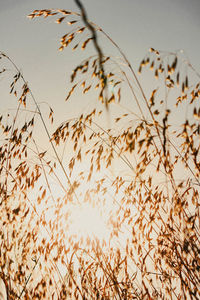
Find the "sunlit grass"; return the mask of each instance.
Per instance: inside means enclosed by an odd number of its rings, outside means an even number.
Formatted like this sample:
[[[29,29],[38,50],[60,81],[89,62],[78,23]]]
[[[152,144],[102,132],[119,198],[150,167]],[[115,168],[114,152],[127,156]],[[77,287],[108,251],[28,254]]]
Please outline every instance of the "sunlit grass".
[[[151,48],[139,66],[139,73],[151,72],[152,89],[146,95],[137,75],[121,48],[98,26],[82,18],[80,14],[64,10],[35,10],[29,18],[56,16],[58,24],[64,23],[67,17],[72,30],[61,38],[61,50],[74,43],[73,49],[86,49],[93,42],[98,54],[85,59],[72,71],[71,84],[65,100],[70,101],[76,88],[85,95],[92,90],[97,92],[98,106],[92,105],[89,112],[83,111],[80,116],[67,120],[58,120],[59,127],[54,128],[54,113],[52,108],[48,109],[46,119],[22,74],[13,61],[5,53],[0,53],[1,61],[15,69],[9,90],[17,101],[18,107],[14,115],[2,115],[0,119],[2,143],[0,149],[1,232],[0,273],[6,284],[10,299],[145,299],[199,299],[200,252],[199,210],[200,163],[199,159],[200,109],[199,105],[200,87],[199,76],[189,62],[178,53],[168,53]],[[124,64],[113,64],[114,58],[104,55],[98,44],[96,32],[103,34],[119,51]],[[126,107],[127,101],[124,86],[131,91],[130,106]],[[178,116],[184,107],[187,117]],[[41,140],[42,131],[47,139]],[[175,117],[176,127],[172,121]]]

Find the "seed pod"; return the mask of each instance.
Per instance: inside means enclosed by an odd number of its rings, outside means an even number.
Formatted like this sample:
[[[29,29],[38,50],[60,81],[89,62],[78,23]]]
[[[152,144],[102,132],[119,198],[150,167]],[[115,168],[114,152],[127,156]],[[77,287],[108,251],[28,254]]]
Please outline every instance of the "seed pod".
[[[177,64],[177,60],[178,62],[177,56],[176,56],[174,61],[171,67],[172,70],[175,71]]]
[[[185,89],[185,83],[183,81],[182,86],[182,93],[184,93]]]
[[[179,86],[179,79],[180,75],[178,71],[176,78],[177,86]]]
[[[188,76],[186,76],[185,83],[185,88],[188,89]]]
[[[153,70],[154,66],[154,61],[153,61],[150,66],[150,69]]]

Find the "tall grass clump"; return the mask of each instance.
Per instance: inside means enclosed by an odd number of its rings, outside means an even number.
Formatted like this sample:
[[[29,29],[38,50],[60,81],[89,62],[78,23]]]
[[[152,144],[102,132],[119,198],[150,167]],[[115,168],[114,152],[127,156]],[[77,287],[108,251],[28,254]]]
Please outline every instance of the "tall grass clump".
[[[71,101],[74,93],[78,98],[92,97],[90,109],[69,120],[64,120],[56,127],[57,118],[50,106],[44,114],[25,78],[10,57],[0,51],[1,65],[1,75],[8,78],[10,95],[16,99],[16,113],[3,114],[0,118],[1,132],[0,157],[0,207],[1,211],[0,226],[0,275],[6,289],[8,299],[200,299],[200,206],[199,199],[200,177],[200,76],[186,58],[183,51],[168,53],[151,48],[142,61],[137,73],[122,50],[102,28],[88,20],[87,14],[81,2],[76,0],[80,13],[64,10],[36,10],[28,16],[33,19],[38,17],[55,18],[58,24],[68,22],[70,29],[60,40],[59,50],[63,51],[68,46],[77,51],[87,49],[91,52],[90,45],[94,46],[95,54],[85,58],[73,69],[65,101]],[[106,55],[98,39],[100,35],[118,51],[120,58]],[[43,130],[44,138],[37,134]]]

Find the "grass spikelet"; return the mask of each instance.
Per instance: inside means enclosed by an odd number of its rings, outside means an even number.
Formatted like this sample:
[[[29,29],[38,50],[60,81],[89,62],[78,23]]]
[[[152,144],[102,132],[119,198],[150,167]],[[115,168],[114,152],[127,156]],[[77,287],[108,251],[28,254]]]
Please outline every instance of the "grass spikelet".
[[[66,17],[62,17],[56,20],[57,25],[58,24],[62,23],[65,18]]]
[[[74,20],[66,22],[69,24],[67,25],[72,25],[78,22],[77,20]]]
[[[89,42],[93,39],[91,38],[89,38],[85,41],[84,41],[81,47],[82,50],[84,50]]]
[[[74,91],[77,86],[77,84],[75,84],[71,89],[68,94],[66,98],[66,102],[68,100]]]

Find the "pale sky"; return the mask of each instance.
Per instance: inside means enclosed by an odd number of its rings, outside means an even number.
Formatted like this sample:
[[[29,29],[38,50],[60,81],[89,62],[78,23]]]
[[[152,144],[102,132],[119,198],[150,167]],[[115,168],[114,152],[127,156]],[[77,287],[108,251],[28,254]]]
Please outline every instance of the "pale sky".
[[[137,70],[139,64],[150,47],[161,50],[172,51],[183,49],[186,53],[195,68],[200,72],[200,61],[199,57],[200,49],[200,40],[199,36],[200,26],[200,0],[85,0],[83,2],[87,11],[89,19],[101,26],[118,44],[123,50],[135,69]],[[66,95],[67,85],[72,70],[79,62],[79,56],[73,54],[69,48],[61,53],[57,50],[59,46],[59,39],[64,33],[69,31],[69,27],[55,24],[55,18],[31,20],[25,17],[35,9],[54,8],[60,8],[79,11],[72,0],[0,0],[0,50],[8,54],[20,68],[31,87],[38,101],[47,101],[59,111],[62,111],[62,105]],[[1,101],[1,105],[9,103],[5,95]],[[3,86],[2,81],[0,78],[0,90]],[[69,109],[73,109],[73,104],[69,104]],[[112,53],[112,47],[110,47],[108,52]],[[104,47],[103,42],[100,46]]]

